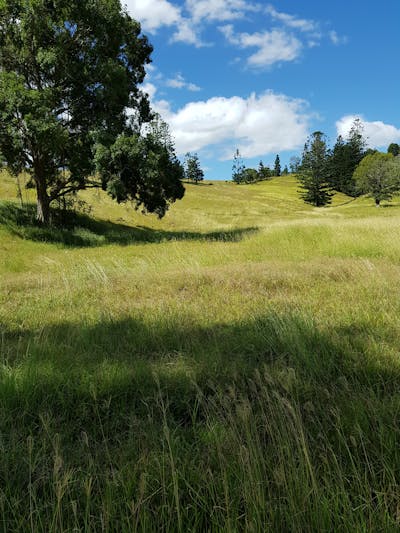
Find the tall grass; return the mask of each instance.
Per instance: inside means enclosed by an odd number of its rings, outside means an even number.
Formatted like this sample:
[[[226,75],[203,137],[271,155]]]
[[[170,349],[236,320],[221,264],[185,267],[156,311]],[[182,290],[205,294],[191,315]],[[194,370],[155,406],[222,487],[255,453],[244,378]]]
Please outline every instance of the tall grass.
[[[67,229],[40,230],[13,200],[14,190],[11,180],[2,178],[0,219],[0,527],[4,532],[191,531],[398,531],[400,527],[400,372],[399,345],[400,207],[376,209],[363,199],[352,201],[338,197],[333,208],[315,210],[299,202],[292,177],[242,188],[225,183],[190,187],[186,197],[160,222],[116,206],[103,196],[84,195],[93,208],[93,217],[77,216]]]

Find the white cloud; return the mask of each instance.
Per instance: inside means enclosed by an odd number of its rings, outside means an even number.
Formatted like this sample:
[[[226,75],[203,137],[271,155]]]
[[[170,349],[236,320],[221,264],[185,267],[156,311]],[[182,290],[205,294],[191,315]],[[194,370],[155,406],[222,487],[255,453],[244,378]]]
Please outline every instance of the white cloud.
[[[342,135],[343,137],[347,137],[356,118],[360,118],[363,126],[363,133],[370,147],[379,148],[386,147],[393,142],[400,142],[400,128],[380,121],[365,121],[362,117],[355,115],[346,115],[336,122],[336,126],[338,135]]]
[[[177,29],[172,36],[170,42],[182,42],[187,44],[191,44],[199,48],[200,47],[209,46],[202,41],[198,34],[199,32],[198,28],[195,28],[190,20],[186,19],[181,19]]]
[[[226,21],[245,18],[247,12],[259,11],[261,9],[259,5],[252,2],[247,2],[244,0],[186,0],[186,9],[190,12],[192,20],[196,23],[198,23],[204,20],[213,21]]]
[[[228,39],[231,44],[239,45],[243,48],[252,46],[258,47],[259,51],[249,58],[249,64],[255,66],[270,65],[278,61],[289,61],[298,56],[303,45],[297,37],[288,32],[297,32],[298,37],[303,32],[308,40],[303,42],[310,47],[316,46],[323,37],[318,22],[278,11],[269,3],[265,9],[261,3],[244,0],[187,0],[179,5],[176,1],[162,0],[125,0],[127,9],[133,17],[140,21],[145,32],[155,33],[160,27],[169,27],[173,28],[170,42],[181,42],[199,47],[211,45],[202,41],[201,32],[207,24],[248,19],[250,14],[259,13],[267,13],[273,21],[279,22],[282,27],[255,33],[239,33],[236,39]],[[327,35],[332,43],[336,45],[347,43],[347,38],[332,30]],[[281,54],[277,53],[279,48],[283,49]],[[224,26],[232,29],[233,35],[233,26]]]
[[[259,48],[256,52],[248,57],[247,62],[249,66],[256,67],[265,67],[281,61],[292,61],[300,55],[302,48],[302,43],[295,37],[281,30],[276,30],[261,32],[251,33],[236,33],[232,25],[226,25],[219,28],[222,33],[229,42],[241,48]]]
[[[298,30],[304,32],[311,32],[315,31],[318,27],[318,25],[315,21],[306,19],[302,19],[292,15],[277,11],[270,3],[266,8],[266,13],[270,15],[273,19],[283,23],[287,26]]]
[[[153,100],[157,91],[157,90],[156,86],[153,83],[147,82],[141,86],[142,91],[148,94],[150,99]]]
[[[193,92],[200,91],[201,89],[200,87],[192,83],[186,81],[184,77],[179,73],[175,76],[176,77],[166,80],[166,85],[169,87],[179,89],[183,89],[185,88]]]
[[[295,149],[302,145],[307,135],[310,115],[306,113],[306,105],[304,101],[290,98],[284,95],[267,92],[258,96],[253,94],[246,99],[236,96],[228,98],[222,97],[214,97],[206,101],[192,102],[187,104],[176,112],[172,112],[166,101],[152,103],[155,108],[169,124],[175,140],[177,151],[180,155],[212,146],[218,157],[226,160],[231,159],[234,149],[238,147],[244,157],[255,157],[280,151]]]
[[[171,3],[167,0],[126,0],[125,4],[130,14],[136,19],[140,21],[145,31],[153,32],[162,26],[170,26],[178,24],[181,19],[181,12],[179,8]]]

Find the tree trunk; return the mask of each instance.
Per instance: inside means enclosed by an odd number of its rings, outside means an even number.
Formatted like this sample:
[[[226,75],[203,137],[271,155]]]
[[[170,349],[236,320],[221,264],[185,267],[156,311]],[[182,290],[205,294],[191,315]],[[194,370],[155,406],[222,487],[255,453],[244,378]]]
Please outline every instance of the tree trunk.
[[[36,183],[37,195],[37,213],[36,218],[39,223],[44,225],[48,225],[50,221],[50,199],[47,193],[45,181],[39,178],[35,178]]]

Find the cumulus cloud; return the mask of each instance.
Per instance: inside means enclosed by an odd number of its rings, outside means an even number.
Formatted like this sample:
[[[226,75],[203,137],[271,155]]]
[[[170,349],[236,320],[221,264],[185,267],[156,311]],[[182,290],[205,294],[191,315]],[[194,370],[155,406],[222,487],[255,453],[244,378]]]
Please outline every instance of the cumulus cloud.
[[[143,29],[150,32],[155,31],[162,26],[170,26],[178,24],[182,18],[180,9],[167,0],[126,0],[125,3],[128,10],[133,17],[141,22]]]
[[[363,132],[368,144],[370,147],[379,148],[386,147],[393,142],[400,142],[400,129],[393,125],[387,124],[381,121],[366,121],[363,117],[355,115],[346,115],[336,122],[336,126],[338,135],[342,135],[343,137],[347,137],[353,124],[355,119],[358,118],[361,120],[363,127]]]
[[[295,149],[302,145],[307,135],[310,116],[307,112],[306,104],[303,100],[293,99],[284,95],[267,92],[260,95],[253,94],[246,98],[235,96],[229,98],[223,97],[214,97],[207,100],[189,103],[174,113],[165,101],[157,102],[153,104],[155,108],[169,124],[174,137],[178,154],[182,154],[207,148],[213,150],[217,156],[224,160],[231,159],[233,151],[237,146],[244,157],[255,157],[280,151]]]
[[[276,30],[252,33],[236,33],[232,25],[226,25],[219,28],[229,42],[241,48],[256,48],[258,50],[247,58],[248,65],[254,67],[261,67],[270,66],[277,62],[286,61],[292,61],[300,55],[302,48],[302,43],[295,37],[281,30]]]
[[[157,90],[156,86],[153,83],[149,82],[145,82],[141,87],[142,91],[148,94],[150,100],[153,100],[155,97]]]

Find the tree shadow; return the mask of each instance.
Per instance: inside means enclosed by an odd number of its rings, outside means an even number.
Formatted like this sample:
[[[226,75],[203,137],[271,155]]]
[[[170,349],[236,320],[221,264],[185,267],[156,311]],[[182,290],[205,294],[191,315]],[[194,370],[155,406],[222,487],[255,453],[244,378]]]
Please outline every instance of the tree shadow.
[[[368,345],[367,324],[358,324],[349,330],[339,327],[330,332],[318,329],[313,322],[295,314],[279,315],[271,313],[243,321],[209,326],[161,321],[148,322],[130,317],[95,324],[63,323],[47,325],[37,330],[0,327],[0,430],[3,461],[0,467],[0,479],[6,479],[16,502],[21,502],[21,495],[32,482],[31,460],[34,456],[33,478],[43,505],[48,505],[49,489],[57,474],[54,456],[61,457],[65,474],[68,486],[79,487],[77,479],[93,478],[95,495],[103,489],[101,482],[108,474],[119,483],[127,473],[136,484],[136,473],[144,471],[150,478],[155,464],[168,465],[165,452],[174,453],[180,479],[190,479],[200,494],[206,479],[214,484],[220,463],[215,460],[226,454],[228,474],[232,465],[234,487],[238,485],[236,461],[245,461],[246,476],[252,475],[247,461],[259,461],[272,480],[275,472],[269,465],[279,465],[286,453],[294,454],[292,465],[301,464],[306,454],[322,494],[326,489],[325,479],[341,474],[350,484],[359,477],[375,491],[387,491],[386,471],[391,480],[398,469],[398,401],[399,367],[383,367],[378,363],[367,368],[361,362]],[[283,490],[281,499],[286,507],[287,488],[281,486],[280,477],[271,490]],[[345,485],[341,493],[357,496],[364,494],[357,484],[353,491]],[[356,334],[359,344],[356,351],[345,346]],[[272,460],[263,464],[257,450]],[[384,466],[384,479],[374,474]],[[240,454],[234,454],[231,446],[240,446]],[[360,359],[360,365],[351,364],[356,354]],[[288,451],[280,454],[277,442]],[[206,470],[205,477],[198,477],[202,467]],[[160,470],[153,470],[158,481]],[[256,448],[250,447],[255,437]],[[301,499],[301,513],[305,500]]]
[[[0,354],[9,368],[29,368],[41,380],[54,374],[64,383],[63,388],[76,385],[84,374],[88,380],[108,377],[101,372],[109,367],[123,369],[121,383],[116,379],[114,394],[120,394],[126,386],[130,389],[134,382],[137,389],[131,392],[136,395],[150,384],[155,388],[154,373],[160,372],[161,377],[172,391],[180,384],[196,382],[206,386],[210,380],[224,388],[235,382],[244,382],[262,368],[293,369],[303,382],[313,383],[318,389],[334,387],[344,379],[353,383],[353,390],[370,388],[375,394],[389,395],[398,391],[400,380],[400,365],[378,357],[365,356],[371,343],[371,325],[361,323],[322,330],[311,321],[295,313],[284,315],[271,312],[245,321],[205,326],[183,321],[160,321],[149,322],[136,318],[128,317],[118,320],[102,321],[94,325],[65,322],[42,327],[36,330],[6,327],[0,323]],[[397,338],[381,339],[389,346],[395,345]]]
[[[28,205],[21,207],[14,203],[0,202],[0,224],[12,234],[23,239],[35,241],[60,244],[66,247],[95,247],[113,244],[124,246],[139,243],[157,243],[165,241],[184,240],[231,242],[239,242],[248,235],[255,234],[259,229],[255,227],[241,228],[230,230],[223,230],[204,233],[199,232],[158,230],[142,226],[133,227],[91,217],[87,215],[70,211],[52,210],[54,224],[49,227],[44,227],[38,224],[35,219],[35,205]]]

